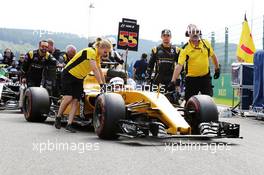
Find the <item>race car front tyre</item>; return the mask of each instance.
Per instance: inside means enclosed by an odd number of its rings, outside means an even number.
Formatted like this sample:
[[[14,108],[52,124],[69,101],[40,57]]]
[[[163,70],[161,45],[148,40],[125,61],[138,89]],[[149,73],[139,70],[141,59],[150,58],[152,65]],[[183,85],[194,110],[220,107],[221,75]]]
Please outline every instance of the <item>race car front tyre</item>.
[[[26,120],[30,122],[44,122],[46,119],[49,112],[50,106],[50,100],[48,92],[45,88],[37,87],[31,87],[27,89],[26,89],[24,98],[23,103],[23,112]]]
[[[207,122],[218,122],[218,112],[217,107],[211,97],[207,95],[194,95],[196,96],[192,96],[187,102],[185,108],[186,106],[186,115],[185,113],[186,120],[190,125],[192,129],[192,134],[200,134],[199,128],[198,128],[200,123]]]
[[[109,94],[103,94],[98,97],[96,101],[94,114],[93,119],[93,123],[95,131],[99,138],[109,140],[118,138],[117,134],[120,130],[118,123],[120,119],[124,119],[126,114],[125,104],[123,99],[121,95],[119,94],[111,93],[107,93]]]

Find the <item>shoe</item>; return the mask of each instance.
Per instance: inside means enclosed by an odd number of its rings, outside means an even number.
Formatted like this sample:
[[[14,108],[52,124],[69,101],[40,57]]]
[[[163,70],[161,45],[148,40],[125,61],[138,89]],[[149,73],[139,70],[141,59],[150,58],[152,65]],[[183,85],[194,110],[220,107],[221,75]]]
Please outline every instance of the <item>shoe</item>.
[[[54,123],[56,129],[60,129],[61,127],[61,117],[56,117],[55,121],[55,125]]]
[[[72,126],[71,124],[67,124],[67,127],[66,125],[65,129],[67,132],[76,133],[76,131]]]

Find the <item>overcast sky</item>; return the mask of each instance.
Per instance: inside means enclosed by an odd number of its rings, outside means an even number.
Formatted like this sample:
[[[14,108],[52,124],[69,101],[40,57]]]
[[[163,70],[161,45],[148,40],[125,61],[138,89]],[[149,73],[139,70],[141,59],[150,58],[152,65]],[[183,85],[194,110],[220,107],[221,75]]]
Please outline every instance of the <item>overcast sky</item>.
[[[252,18],[258,18],[264,16],[264,1],[262,0],[173,0],[90,0],[73,0],[68,1],[56,0],[1,0],[1,6],[0,15],[1,27],[12,28],[35,29],[44,29],[49,31],[74,33],[83,36],[100,36],[112,34],[117,34],[118,28],[118,23],[124,18],[137,19],[140,29],[140,38],[144,39],[148,39],[156,41],[160,39],[160,33],[162,29],[167,28],[171,29],[174,43],[185,40],[184,34],[187,26],[190,22],[196,24],[200,27],[204,34],[210,33],[211,31],[220,30],[226,26],[236,26],[240,27],[245,12],[247,12],[249,23]],[[94,8],[89,8],[89,3],[93,3]]]

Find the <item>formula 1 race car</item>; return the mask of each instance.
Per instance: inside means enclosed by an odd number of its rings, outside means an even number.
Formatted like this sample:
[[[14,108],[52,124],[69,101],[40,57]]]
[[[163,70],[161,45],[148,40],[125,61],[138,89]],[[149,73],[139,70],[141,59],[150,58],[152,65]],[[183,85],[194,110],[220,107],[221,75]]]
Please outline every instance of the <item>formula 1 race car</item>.
[[[132,138],[139,137],[156,137],[160,138],[181,137],[221,138],[225,137],[230,138],[239,138],[240,125],[219,121],[217,108],[211,97],[204,95],[197,95],[190,98],[186,103],[185,107],[176,107],[168,101],[165,95],[161,93],[161,89],[158,85],[156,93],[152,88],[139,87],[132,82],[127,76],[125,72],[112,69],[103,69],[108,84],[106,93],[100,93],[100,87],[92,73],[87,76],[84,81],[84,96],[83,100],[80,104],[80,109],[76,115],[76,121],[80,123],[89,123],[93,125],[95,131],[99,138],[104,139],[116,139],[120,136]],[[51,103],[51,98],[45,88],[33,87],[27,89],[25,93],[24,108],[24,114],[27,121],[40,122],[45,121],[47,117],[55,116],[58,108]],[[69,106],[64,114],[66,117],[69,112],[70,108]]]
[[[19,79],[19,71],[16,70],[18,69],[7,69],[3,67],[1,67],[0,70],[0,110],[14,110],[21,109],[22,107],[22,103],[23,93],[20,93],[24,91],[25,87],[24,85],[20,84]]]

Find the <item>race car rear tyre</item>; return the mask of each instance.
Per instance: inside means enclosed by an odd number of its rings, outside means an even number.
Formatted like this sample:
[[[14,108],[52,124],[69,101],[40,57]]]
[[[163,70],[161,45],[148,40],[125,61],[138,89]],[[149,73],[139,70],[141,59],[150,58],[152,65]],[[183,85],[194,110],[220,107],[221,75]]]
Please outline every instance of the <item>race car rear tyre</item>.
[[[199,129],[198,127],[200,123],[205,122],[218,122],[218,112],[217,107],[211,97],[206,95],[194,95],[196,96],[192,96],[187,102],[185,108],[186,106],[187,111],[185,115],[186,116],[186,120],[190,125],[192,129],[192,134],[200,134]]]
[[[98,97],[96,101],[94,114],[93,119],[93,123],[95,131],[99,138],[104,139],[110,140],[113,139],[117,139],[118,137],[117,133],[121,130],[120,129],[118,125],[118,121],[125,118],[126,112],[124,100],[120,94],[109,93],[107,94],[103,94]]]
[[[46,120],[47,116],[42,114],[47,114],[49,113],[50,105],[50,100],[49,95],[46,89],[45,88],[37,87],[31,87],[27,89],[26,89],[24,98],[23,103],[23,112],[26,120],[30,122],[43,122]]]

